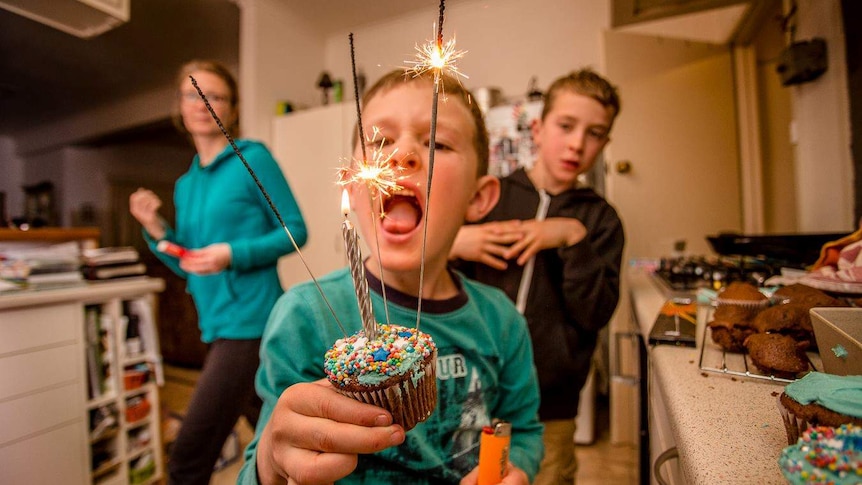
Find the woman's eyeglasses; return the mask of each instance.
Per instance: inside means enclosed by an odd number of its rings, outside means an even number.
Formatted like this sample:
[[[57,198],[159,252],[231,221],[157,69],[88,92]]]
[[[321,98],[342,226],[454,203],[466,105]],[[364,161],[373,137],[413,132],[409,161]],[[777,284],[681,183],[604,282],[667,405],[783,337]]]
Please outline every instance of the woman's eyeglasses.
[[[199,102],[203,102],[203,100],[197,92],[184,92],[180,94],[180,98],[183,102],[192,103]],[[205,94],[206,98],[211,104],[226,104],[230,101],[230,97],[228,96],[216,94]]]

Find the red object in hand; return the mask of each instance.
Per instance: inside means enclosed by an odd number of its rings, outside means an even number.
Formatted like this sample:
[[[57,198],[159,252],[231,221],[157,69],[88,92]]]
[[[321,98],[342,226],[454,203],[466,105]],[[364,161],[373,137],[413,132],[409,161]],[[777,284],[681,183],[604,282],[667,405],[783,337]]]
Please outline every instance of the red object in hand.
[[[185,248],[175,243],[165,240],[160,240],[157,245],[157,250],[165,254],[178,258],[182,258],[188,253],[188,249]]]

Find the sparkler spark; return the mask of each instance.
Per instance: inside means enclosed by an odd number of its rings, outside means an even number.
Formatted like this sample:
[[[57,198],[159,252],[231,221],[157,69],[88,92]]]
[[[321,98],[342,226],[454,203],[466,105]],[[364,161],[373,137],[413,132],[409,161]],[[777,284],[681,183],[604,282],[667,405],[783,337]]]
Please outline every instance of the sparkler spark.
[[[384,139],[381,139],[379,145],[372,150],[370,159],[366,160],[353,159],[353,163],[348,166],[339,169],[339,185],[346,186],[352,184],[365,184],[370,190],[372,197],[377,198],[385,196],[389,196],[403,188],[397,182],[404,176],[400,173],[404,170],[400,165],[390,162],[399,149],[395,148],[391,153],[386,154],[383,150]],[[369,141],[373,143],[379,134],[378,127],[373,127],[374,132]]]
[[[405,61],[408,65],[407,72],[412,73],[415,78],[429,71],[434,71],[436,74],[446,72],[456,78],[464,77],[465,79],[469,77],[461,72],[457,66],[456,61],[465,55],[467,51],[456,50],[454,37],[442,45],[435,40],[432,40],[421,46],[417,44],[415,48],[417,52],[414,60]]]

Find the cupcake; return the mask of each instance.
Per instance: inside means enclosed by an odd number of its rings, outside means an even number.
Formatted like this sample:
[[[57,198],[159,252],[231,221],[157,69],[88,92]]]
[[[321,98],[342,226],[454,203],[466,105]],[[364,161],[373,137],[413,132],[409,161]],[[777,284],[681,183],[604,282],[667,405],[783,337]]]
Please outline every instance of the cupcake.
[[[778,459],[778,463],[785,478],[792,484],[832,484],[837,485],[862,483],[862,428],[854,425],[843,425],[837,428],[829,427],[813,427],[804,432],[797,442],[785,448]]]
[[[395,325],[382,324],[378,326],[376,339],[369,340],[363,331],[338,340],[326,353],[324,368],[328,378],[338,392],[351,398],[387,409],[392,414],[394,422],[403,426],[406,431],[428,418],[436,406],[437,397],[436,386],[436,347],[430,336],[417,330]]]
[[[800,379],[787,385],[779,398],[779,406],[787,434],[788,444],[793,444],[809,426],[829,426],[834,427],[848,423],[862,426],[862,376],[840,376],[812,371]]]

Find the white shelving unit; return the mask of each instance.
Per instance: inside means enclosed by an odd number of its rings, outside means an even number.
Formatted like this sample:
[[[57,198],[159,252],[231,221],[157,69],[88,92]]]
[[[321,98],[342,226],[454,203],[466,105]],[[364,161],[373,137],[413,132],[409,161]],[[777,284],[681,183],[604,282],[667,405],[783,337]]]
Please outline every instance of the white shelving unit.
[[[85,306],[85,324],[98,321],[101,338],[94,342],[92,329],[88,331],[88,371],[101,362],[103,371],[96,386],[91,372],[88,377],[89,399],[87,403],[91,466],[91,484],[150,484],[161,478],[162,470],[158,385],[163,383],[153,312],[154,304],[152,294],[131,298],[115,298]],[[100,347],[101,352],[91,352],[93,345]]]
[[[100,485],[144,485],[158,482],[164,476],[159,413],[159,386],[161,382],[161,365],[154,316],[155,294],[165,288],[162,279],[136,278],[59,289],[17,292],[0,296],[0,483],[54,483]],[[139,322],[138,331],[129,331],[130,315]]]

